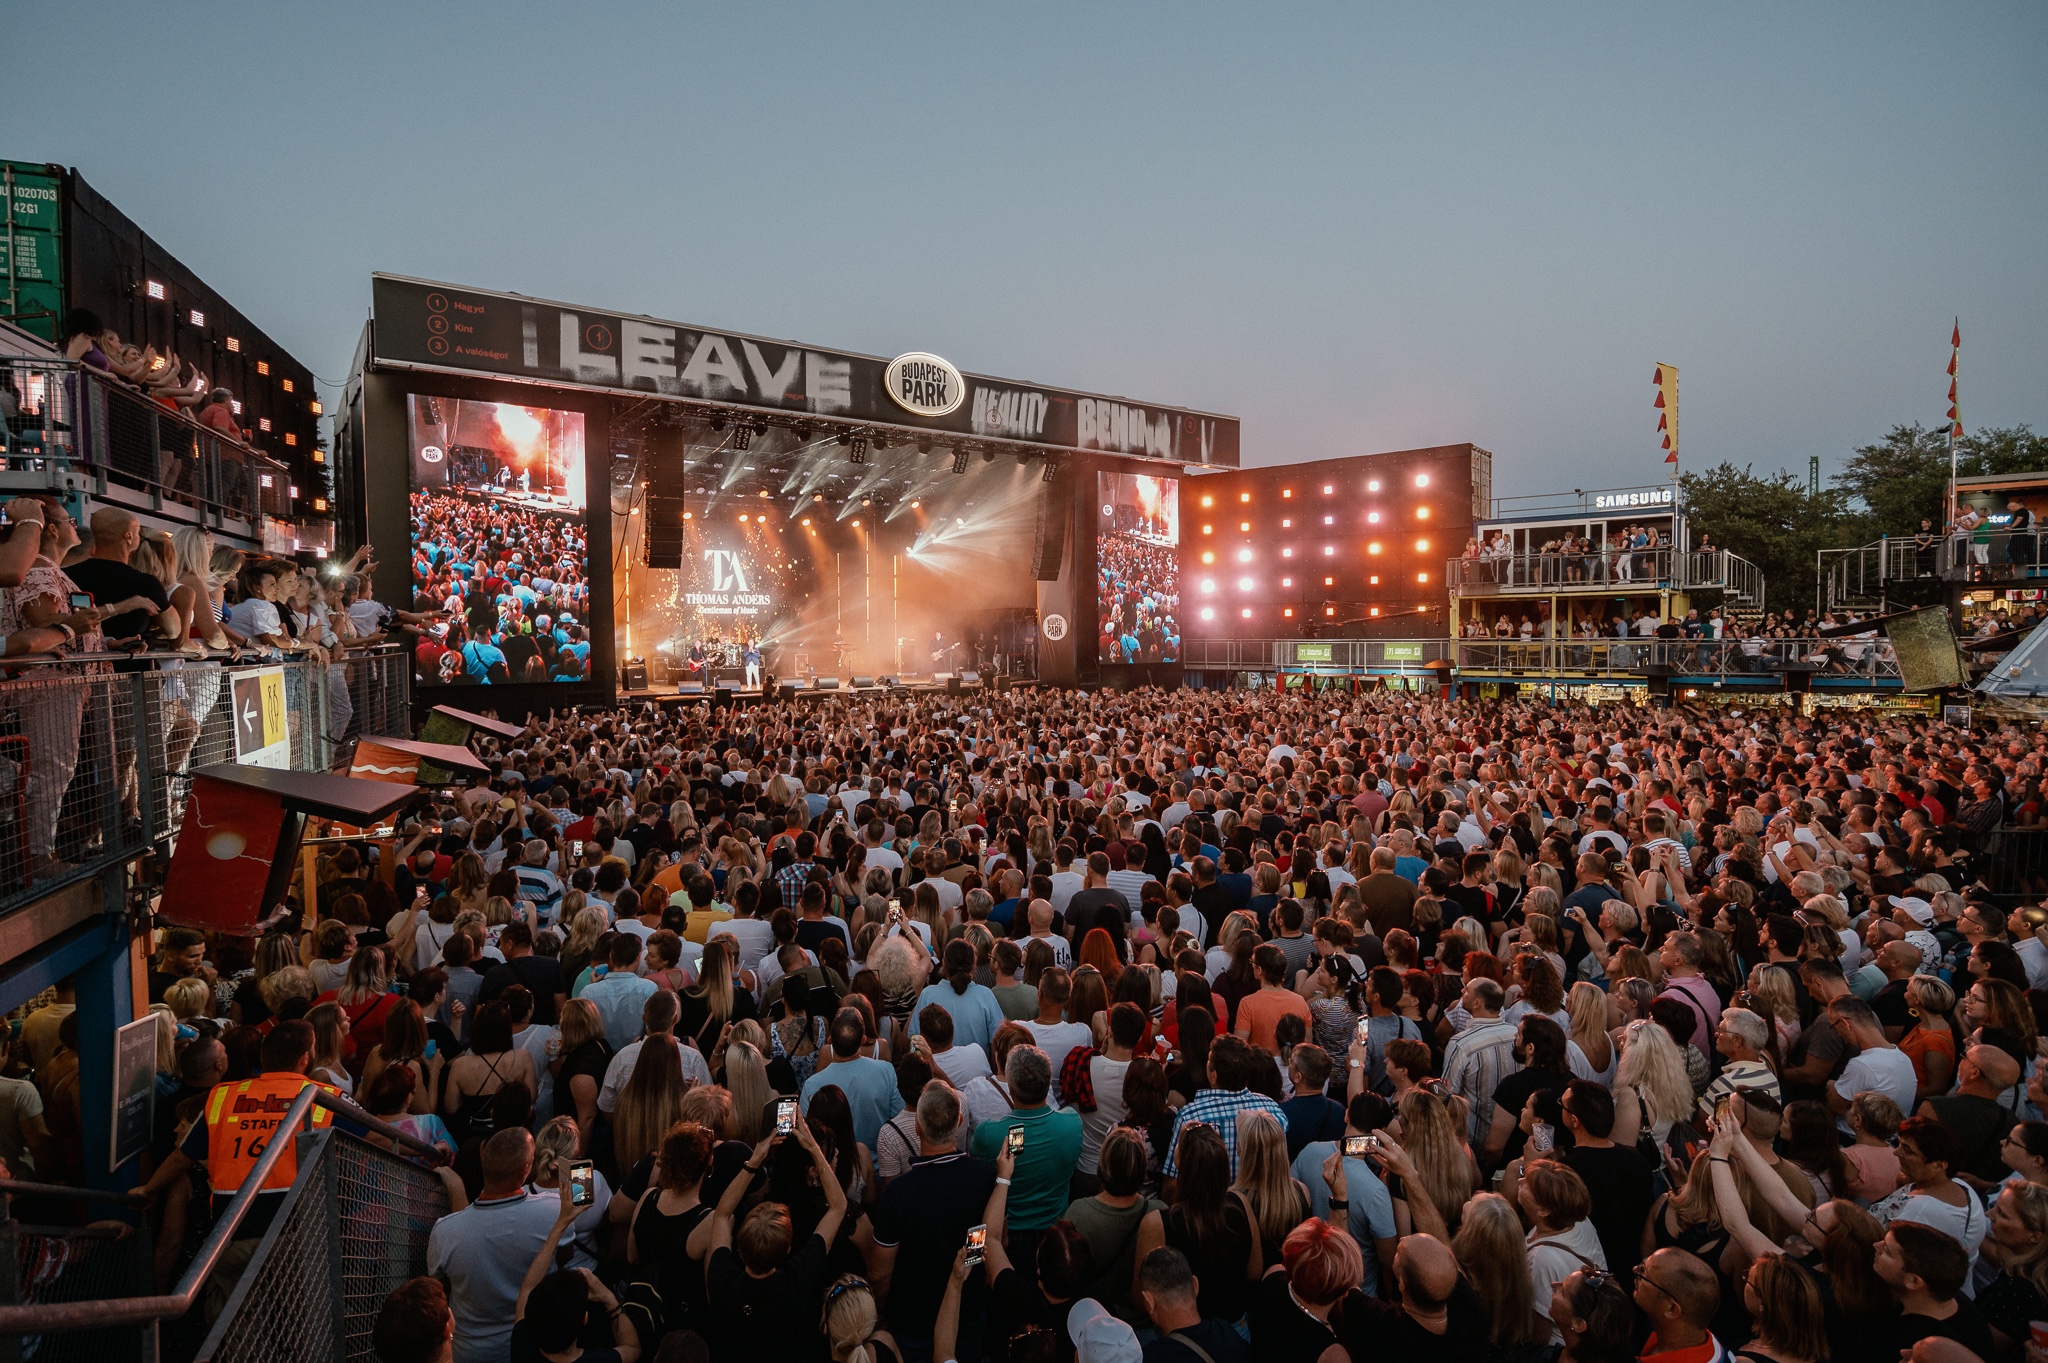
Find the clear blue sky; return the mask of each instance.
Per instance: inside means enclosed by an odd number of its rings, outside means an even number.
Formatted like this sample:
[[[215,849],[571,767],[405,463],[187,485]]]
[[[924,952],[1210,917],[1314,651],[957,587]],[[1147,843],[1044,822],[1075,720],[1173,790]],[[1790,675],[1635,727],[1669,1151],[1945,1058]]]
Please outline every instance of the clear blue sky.
[[[1661,477],[1650,406],[1653,361],[1682,367],[1685,462],[1829,467],[1897,421],[1941,419],[1950,316],[1963,315],[1965,417],[1970,425],[2048,422],[2048,5],[1826,5],[632,6],[370,4],[12,6],[0,155],[70,164],[325,377],[344,375],[378,268],[886,354],[928,348],[979,371],[1240,415],[1248,462],[1271,463],[1471,439],[1495,451],[1498,493],[1615,485]]]

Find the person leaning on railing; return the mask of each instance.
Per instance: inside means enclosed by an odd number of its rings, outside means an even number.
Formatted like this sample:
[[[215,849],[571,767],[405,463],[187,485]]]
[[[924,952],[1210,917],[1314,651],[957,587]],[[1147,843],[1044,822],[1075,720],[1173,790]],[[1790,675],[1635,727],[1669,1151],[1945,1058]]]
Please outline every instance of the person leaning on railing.
[[[45,517],[44,503],[31,498],[15,498],[6,504],[8,534],[0,543],[0,588],[13,589],[22,585],[41,552]],[[33,653],[53,653],[77,643],[78,629],[65,618],[55,618],[34,625],[20,616],[12,590],[0,595],[0,653],[10,657]]]

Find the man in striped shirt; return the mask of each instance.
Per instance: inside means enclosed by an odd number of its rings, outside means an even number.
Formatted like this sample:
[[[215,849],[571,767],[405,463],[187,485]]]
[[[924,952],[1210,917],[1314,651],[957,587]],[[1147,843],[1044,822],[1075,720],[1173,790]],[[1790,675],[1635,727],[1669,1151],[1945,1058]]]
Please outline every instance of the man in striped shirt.
[[[1466,983],[1460,1003],[1473,1016],[1470,1025],[1453,1037],[1445,1051],[1443,1077],[1453,1092],[1467,1100],[1469,1139],[1476,1143],[1483,1141],[1492,1127],[1494,1093],[1502,1079],[1520,1068],[1512,1052],[1516,1027],[1498,1017],[1505,997],[1500,983],[1482,977]]]
[[[518,881],[518,898],[532,916],[532,924],[536,929],[550,925],[554,922],[563,892],[561,881],[547,868],[549,849],[544,841],[532,838],[522,846],[522,864],[514,870]]]

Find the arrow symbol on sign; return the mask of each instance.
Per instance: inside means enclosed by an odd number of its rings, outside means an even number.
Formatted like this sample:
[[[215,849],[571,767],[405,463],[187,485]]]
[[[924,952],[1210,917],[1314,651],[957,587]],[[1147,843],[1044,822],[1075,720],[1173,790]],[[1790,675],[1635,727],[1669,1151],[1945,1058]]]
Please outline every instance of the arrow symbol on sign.
[[[253,701],[245,701],[245,708],[241,717],[246,727],[253,733],[257,731],[259,720],[259,713],[255,707]]]

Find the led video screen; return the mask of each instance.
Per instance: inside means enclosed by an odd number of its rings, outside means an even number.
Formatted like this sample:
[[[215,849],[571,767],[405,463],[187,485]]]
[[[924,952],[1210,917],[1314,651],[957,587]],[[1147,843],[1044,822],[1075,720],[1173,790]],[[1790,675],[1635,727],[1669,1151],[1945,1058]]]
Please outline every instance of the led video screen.
[[[581,412],[413,394],[408,397],[411,569],[416,610],[441,612],[440,620],[422,633],[415,653],[419,675],[426,686],[580,683],[589,678],[590,659],[585,417]]]
[[[1180,661],[1179,479],[1126,473],[1098,473],[1099,508],[1097,541],[1099,658],[1102,663],[1123,664],[1171,663]]]

